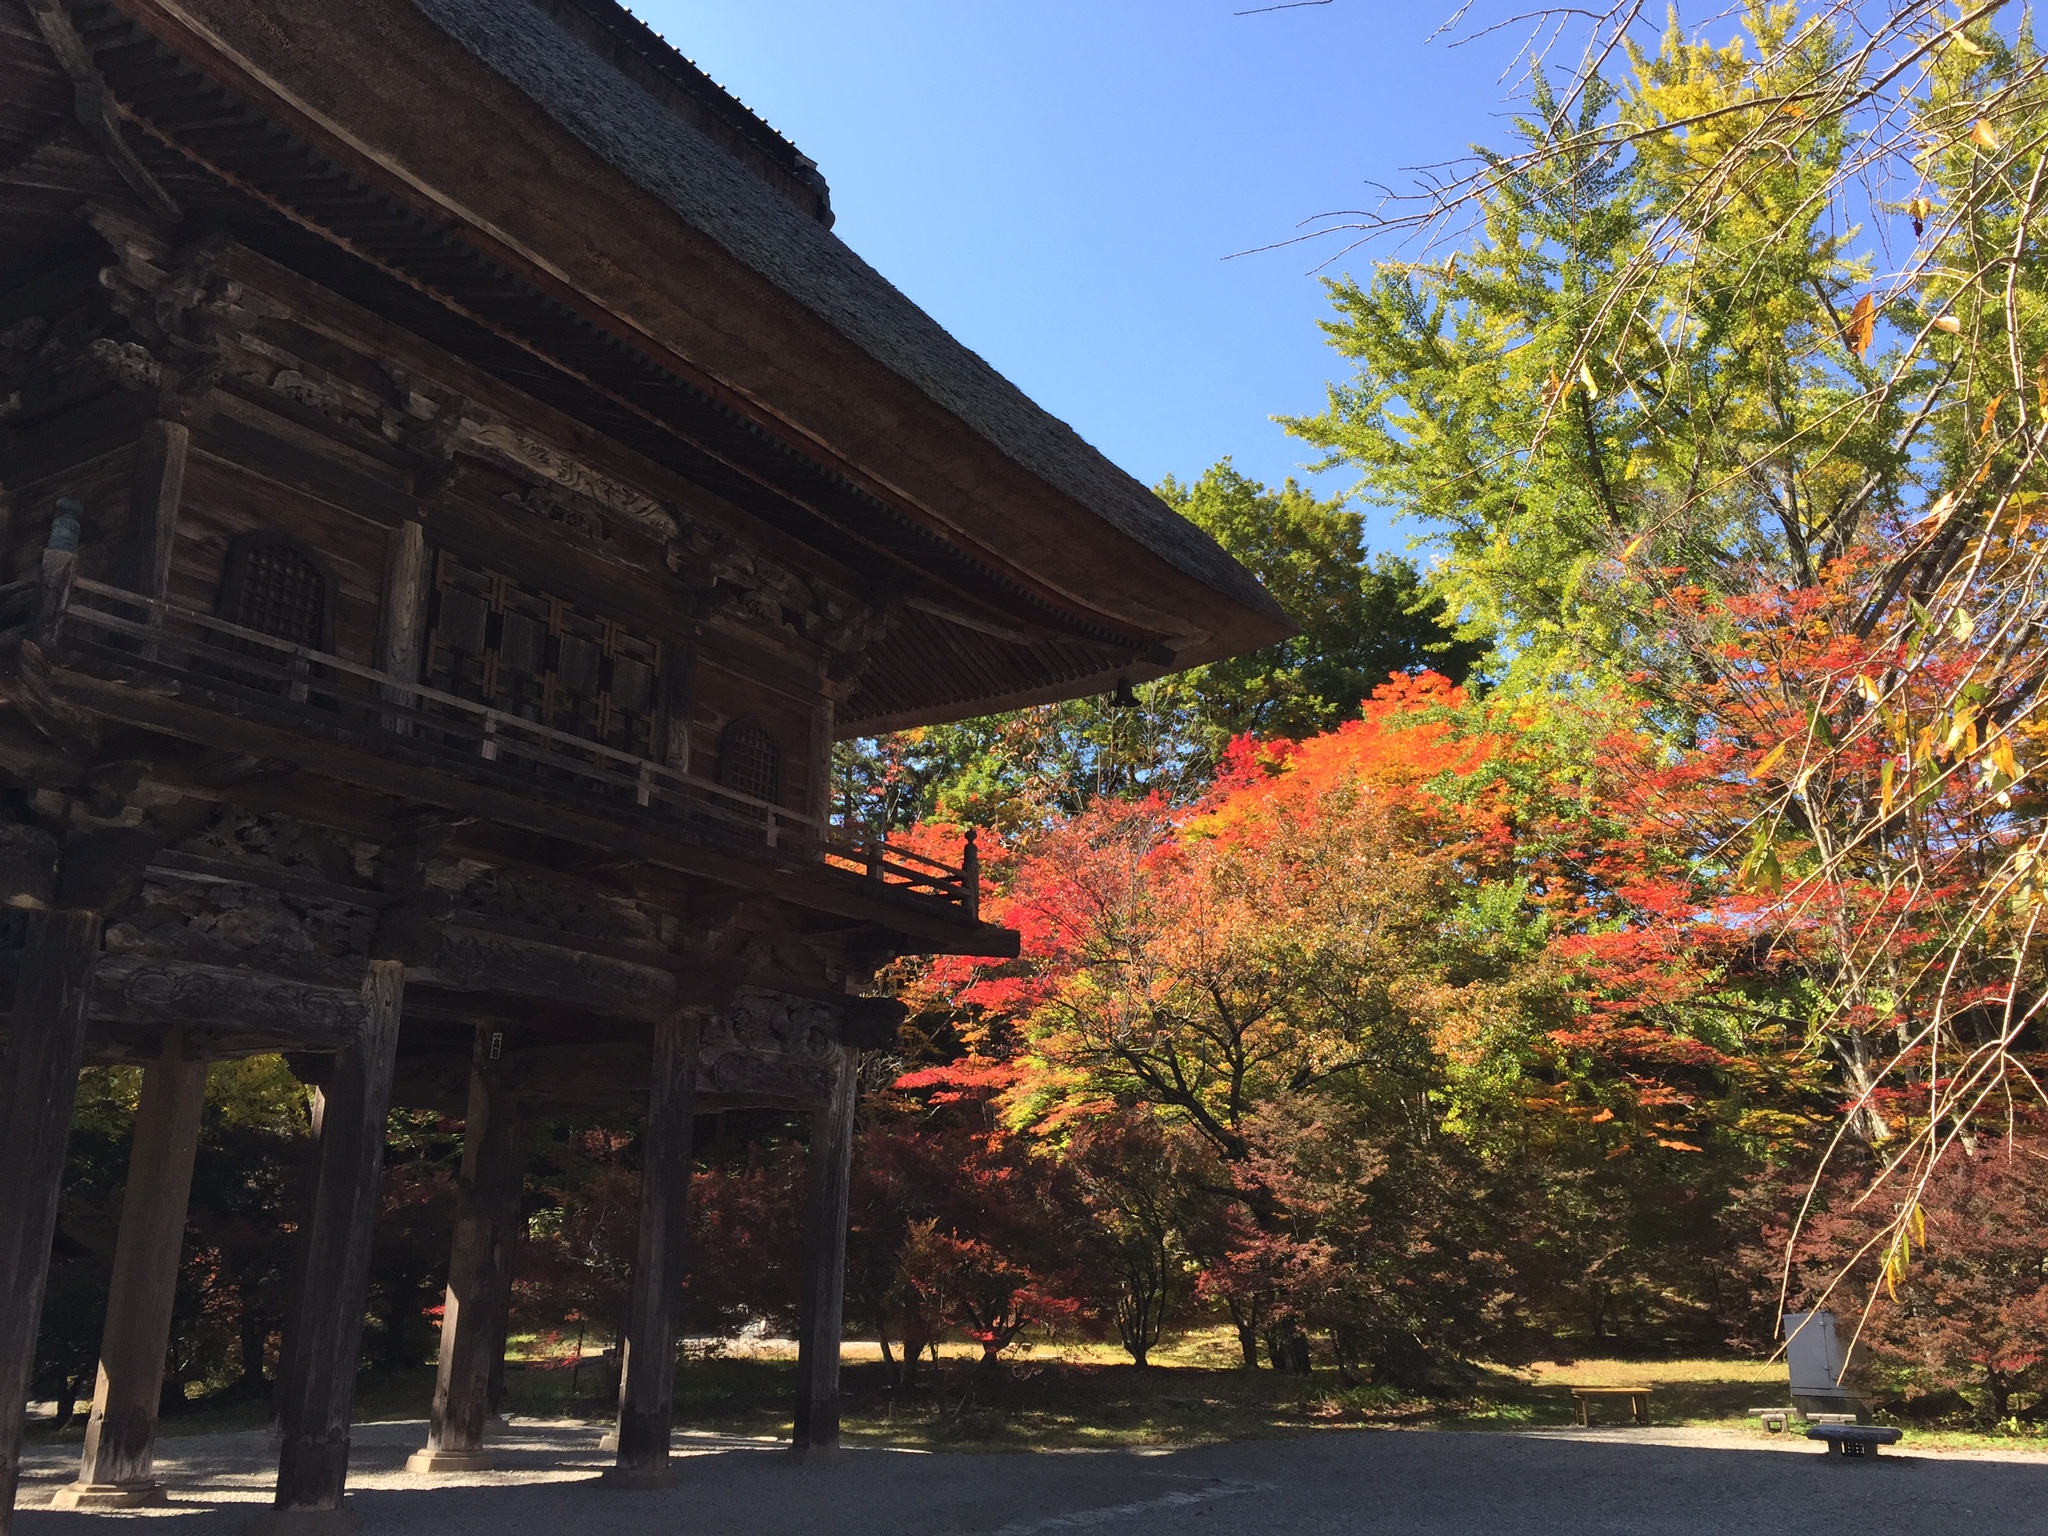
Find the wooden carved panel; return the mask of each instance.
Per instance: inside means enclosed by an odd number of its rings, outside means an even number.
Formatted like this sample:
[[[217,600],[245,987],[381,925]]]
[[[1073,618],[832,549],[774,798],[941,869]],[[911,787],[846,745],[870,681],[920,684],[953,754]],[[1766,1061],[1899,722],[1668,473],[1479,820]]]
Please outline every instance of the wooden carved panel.
[[[98,1020],[156,1025],[182,1025],[235,1036],[259,1036],[293,1049],[338,1050],[352,1041],[368,1015],[362,993],[253,970],[174,961],[134,955],[106,955],[94,967],[93,1016]]]
[[[643,757],[659,758],[666,744],[661,712],[666,659],[661,641],[445,549],[435,555],[426,682],[443,691]]]
[[[676,977],[670,972],[576,949],[480,932],[451,924],[440,930],[437,944],[408,968],[410,981],[460,991],[492,992],[582,1006],[597,1015],[647,1022],[669,1017],[677,1005]]]
[[[754,988],[743,988],[728,1007],[708,1020],[701,1039],[700,1091],[724,1099],[817,1106],[827,1102],[837,1077],[839,1010],[820,1002]]]

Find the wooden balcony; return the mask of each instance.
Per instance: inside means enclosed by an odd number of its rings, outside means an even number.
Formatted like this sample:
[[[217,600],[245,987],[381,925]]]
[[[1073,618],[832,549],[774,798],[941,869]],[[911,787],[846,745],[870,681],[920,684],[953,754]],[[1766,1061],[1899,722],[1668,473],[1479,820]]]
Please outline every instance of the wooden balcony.
[[[379,772],[372,787],[446,804],[464,797],[435,792],[436,780],[482,786],[535,808],[554,806],[699,848],[719,866],[733,859],[804,873],[802,884],[833,895],[826,905],[845,914],[913,905],[949,927],[970,926],[1014,953],[1015,937],[980,925],[978,855],[970,832],[959,868],[901,846],[851,841],[812,817],[589,739],[170,603],[76,575],[72,555],[50,553],[39,578],[0,587],[0,627],[33,642],[67,702],[101,716],[363,782],[363,773],[350,773],[340,749],[368,750],[398,773]],[[559,820],[508,819],[559,836]],[[779,882],[777,892],[804,903],[803,893]]]

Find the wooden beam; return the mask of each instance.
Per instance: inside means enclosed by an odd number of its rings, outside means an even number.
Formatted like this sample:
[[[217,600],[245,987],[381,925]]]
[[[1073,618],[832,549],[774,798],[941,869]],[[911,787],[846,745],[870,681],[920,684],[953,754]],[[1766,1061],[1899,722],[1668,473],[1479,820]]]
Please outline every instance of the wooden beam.
[[[478,1028],[472,1067],[457,1204],[456,1227],[441,1327],[439,1361],[427,1445],[407,1461],[408,1472],[465,1472],[488,1469],[493,1463],[483,1441],[490,1415],[493,1366],[502,1356],[501,1296],[509,1293],[516,1225],[523,1185],[524,1155],[515,1102],[504,1079],[502,1042],[505,1034],[486,1023]]]
[[[606,1477],[627,1487],[666,1487],[672,1422],[677,1316],[687,1256],[687,1207],[695,1108],[699,1025],[695,1016],[678,1013],[660,1022],[653,1033],[648,1109],[642,1153],[642,1191],[638,1243],[622,1357],[616,1464]]]
[[[0,1536],[11,1529],[27,1400],[90,1004],[93,968],[101,942],[102,918],[97,911],[73,908],[35,912],[29,917],[17,988],[15,1014],[0,1072],[0,1247]]]
[[[569,944],[544,944],[450,924],[441,927],[427,954],[412,961],[407,975],[422,984],[462,991],[485,992],[561,1002],[611,1017],[654,1023],[670,1018],[677,1008],[678,982],[673,972],[595,954]]]
[[[375,961],[363,988],[367,1017],[359,1037],[337,1057],[314,1102],[314,1184],[306,1226],[305,1265],[288,1356],[281,1369],[281,1453],[274,1507],[262,1526],[271,1531],[327,1530],[342,1506],[349,1456],[351,1416],[368,1284],[370,1251],[378,1206],[385,1123],[400,1027],[404,969],[397,961]]]
[[[28,8],[56,59],[74,86],[74,114],[95,140],[115,171],[152,213],[173,224],[182,219],[182,210],[127,144],[119,125],[120,109],[97,68],[90,46],[80,36],[63,0],[28,0]]]
[[[794,1452],[805,1460],[829,1460],[838,1454],[840,1435],[839,1389],[852,1146],[858,1093],[858,1050],[841,1045],[835,1090],[829,1104],[813,1114],[810,1154],[810,1193],[806,1217],[804,1287],[801,1297],[794,1432]]]
[[[104,955],[95,966],[92,1017],[96,1023],[190,1026],[197,1055],[262,1042],[280,1050],[327,1051],[343,1049],[359,1036],[369,1021],[372,1004],[360,986],[353,990],[246,969],[125,954]]]
[[[189,1059],[174,1032],[160,1056],[143,1073],[95,1388],[77,1481],[57,1494],[52,1507],[66,1509],[124,1508],[163,1502],[162,1485],[153,1477],[153,1447],[208,1074],[206,1061]]]

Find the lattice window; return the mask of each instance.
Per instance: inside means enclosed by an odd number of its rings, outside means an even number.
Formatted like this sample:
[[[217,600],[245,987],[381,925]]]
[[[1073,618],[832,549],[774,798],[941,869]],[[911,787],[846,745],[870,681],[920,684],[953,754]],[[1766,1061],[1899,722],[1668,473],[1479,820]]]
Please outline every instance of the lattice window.
[[[659,758],[666,743],[660,724],[664,648],[661,642],[505,574],[466,562],[445,549],[436,558],[425,681],[444,691],[645,757]]]
[[[221,617],[243,627],[315,650],[331,650],[332,579],[308,549],[288,536],[260,534],[239,539],[231,546],[220,605]]]
[[[780,803],[780,749],[772,735],[757,721],[743,717],[726,725],[721,737],[719,764],[719,780],[725,787],[770,803]]]

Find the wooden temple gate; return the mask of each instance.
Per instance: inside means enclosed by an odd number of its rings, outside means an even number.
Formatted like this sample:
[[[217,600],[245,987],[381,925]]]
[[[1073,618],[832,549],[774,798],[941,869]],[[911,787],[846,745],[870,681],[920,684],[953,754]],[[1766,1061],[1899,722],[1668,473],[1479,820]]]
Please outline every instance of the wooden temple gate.
[[[465,1143],[431,1430],[417,1470],[483,1467],[492,1373],[502,1358],[524,1116],[598,1108],[642,1115],[644,1190],[619,1404],[616,1477],[632,1485],[665,1480],[693,1117],[711,1108],[771,1105],[813,1117],[796,1441],[811,1453],[835,1446],[846,1210],[860,1052],[892,1040],[901,1006],[869,993],[879,968],[903,954],[1015,954],[1016,935],[981,922],[973,835],[953,863],[865,839],[833,819],[830,760],[836,739],[1095,691],[1276,640],[1287,621],[1238,566],[926,319],[836,240],[817,168],[609,0],[0,0],[0,1000],[11,998],[0,1061],[0,1534],[8,1522],[78,1072],[89,1061],[140,1065],[141,1098],[82,1472],[59,1502],[93,1508],[152,1496],[151,1449],[208,1061],[278,1051],[317,1092],[297,1302],[284,1338],[276,1522],[332,1520],[341,1507],[386,1116],[393,1103],[462,1115]]]

